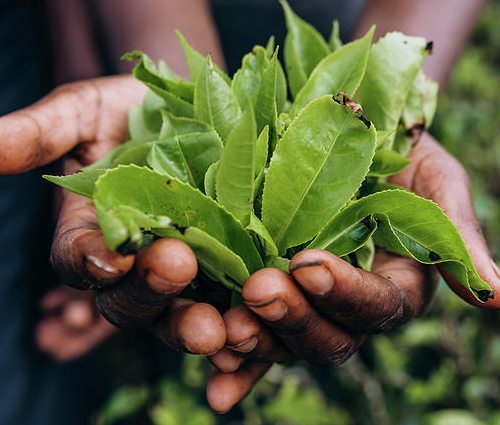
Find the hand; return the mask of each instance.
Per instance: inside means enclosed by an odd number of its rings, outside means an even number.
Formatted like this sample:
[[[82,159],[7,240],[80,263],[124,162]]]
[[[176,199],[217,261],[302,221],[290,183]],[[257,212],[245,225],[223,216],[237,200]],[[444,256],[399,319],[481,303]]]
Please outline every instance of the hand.
[[[220,371],[212,376],[207,388],[207,397],[213,409],[220,412],[226,411],[246,395],[253,385],[273,363],[302,359],[319,366],[334,366],[345,362],[358,348],[367,334],[386,332],[424,313],[428,308],[437,284],[437,274],[434,267],[426,267],[410,259],[391,255],[378,249],[371,273],[357,268],[330,253],[320,250],[306,250],[297,254],[290,263],[290,276],[276,269],[263,269],[253,274],[246,282],[242,293],[246,306],[235,307],[224,314],[227,333],[226,347],[210,359]]]
[[[293,260],[290,266],[293,281],[284,274],[275,270],[266,270],[255,273],[246,283],[242,294],[248,307],[235,307],[224,315],[227,331],[227,346],[210,359],[221,372],[215,373],[208,385],[208,399],[215,411],[226,411],[246,395],[253,385],[274,362],[305,359],[314,364],[333,365],[344,362],[357,348],[366,334],[386,331],[424,313],[430,303],[436,284],[434,267],[424,267],[409,259],[392,256],[381,250],[377,251],[372,274],[356,269],[340,259],[323,251],[310,250],[300,253]],[[500,308],[500,271],[493,261],[486,245],[474,212],[468,176],[462,166],[428,134],[424,133],[410,156],[412,163],[401,173],[393,177],[391,181],[435,202],[446,212],[458,229],[468,248],[480,276],[491,285],[497,297],[481,304],[441,267],[440,271],[450,287],[469,303],[488,308]]]
[[[467,173],[461,164],[443,148],[439,144],[434,138],[427,133],[423,133],[419,141],[413,149],[409,157],[412,161],[406,169],[391,178],[392,183],[405,187],[423,197],[431,200],[438,204],[453,222],[461,235],[471,255],[474,264],[481,278],[492,287],[495,297],[484,303],[479,302],[470,292],[441,268],[440,271],[448,285],[467,302],[480,307],[496,309],[500,308],[500,270],[493,260],[484,239],[481,229],[474,211],[472,200],[471,187]]]
[[[226,336],[223,319],[213,306],[176,297],[197,274],[197,263],[192,251],[182,242],[171,239],[158,240],[140,252],[137,257],[133,255],[124,256],[108,251],[100,231],[94,209],[85,198],[64,191],[59,220],[54,238],[51,259],[56,270],[64,281],[80,289],[96,289],[97,305],[102,314],[112,323],[123,328],[147,327],[162,340],[174,348],[200,354],[213,354],[223,346]],[[93,162],[110,149],[124,141],[127,129],[127,114],[131,104],[142,100],[145,88],[130,77],[119,76],[95,79],[62,86],[34,105],[0,118],[0,174],[20,173],[48,163],[69,152],[72,157],[65,162],[65,171],[71,172]]]
[[[109,323],[98,313],[91,293],[79,291],[65,286],[61,286],[49,292],[41,299],[40,306],[43,312],[44,316],[36,326],[35,331],[35,339],[40,350],[45,352],[58,361],[62,362],[74,360],[86,354],[117,331],[118,329]]]

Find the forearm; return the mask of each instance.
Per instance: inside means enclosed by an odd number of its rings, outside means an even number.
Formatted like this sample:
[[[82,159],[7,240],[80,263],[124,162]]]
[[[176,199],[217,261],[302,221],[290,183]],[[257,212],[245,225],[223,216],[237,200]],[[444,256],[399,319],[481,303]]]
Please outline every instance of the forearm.
[[[92,25],[84,0],[48,0],[46,4],[53,63],[53,84],[60,84],[72,81],[96,77],[102,74],[102,68],[94,41]]]
[[[367,5],[359,21],[353,37],[356,38],[365,33],[374,22],[377,26],[375,35],[376,39],[389,31],[397,30],[410,35],[422,36],[429,40],[434,41],[434,54],[427,58],[424,68],[425,73],[438,81],[441,86],[445,85],[449,74],[458,56],[468,39],[473,28],[475,20],[487,0],[413,0],[409,1],[395,0],[371,0]]]
[[[224,61],[217,33],[207,0],[100,0],[95,2],[112,57],[116,62],[120,71],[127,72],[131,69],[131,64],[118,60],[123,53],[137,49],[143,50],[155,60],[164,59],[173,70],[186,77],[188,72],[181,47],[173,29],[179,29],[193,47],[203,54],[211,54],[214,61],[224,67]]]

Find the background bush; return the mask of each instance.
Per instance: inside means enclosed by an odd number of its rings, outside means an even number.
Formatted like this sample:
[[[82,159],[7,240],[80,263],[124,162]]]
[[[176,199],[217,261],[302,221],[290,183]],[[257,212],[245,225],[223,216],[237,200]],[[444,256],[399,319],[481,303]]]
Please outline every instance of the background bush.
[[[498,313],[494,311],[481,311],[468,306],[441,284],[431,313],[395,332],[370,338],[358,353],[344,365],[333,370],[315,370],[301,363],[290,367],[275,366],[235,411],[222,416],[212,413],[204,400],[204,385],[211,371],[208,363],[200,357],[184,356],[179,369],[178,356],[170,353],[168,359],[152,359],[151,353],[159,349],[157,343],[137,335],[117,337],[106,345],[104,360],[109,388],[119,386],[96,415],[96,424],[213,425],[217,424],[272,425],[361,425],[365,424],[390,425],[500,425],[500,333]],[[449,85],[440,98],[437,115],[432,132],[444,146],[462,162],[471,176],[476,209],[494,258],[500,260],[500,27],[500,0],[490,2],[480,17],[473,37],[454,70]]]

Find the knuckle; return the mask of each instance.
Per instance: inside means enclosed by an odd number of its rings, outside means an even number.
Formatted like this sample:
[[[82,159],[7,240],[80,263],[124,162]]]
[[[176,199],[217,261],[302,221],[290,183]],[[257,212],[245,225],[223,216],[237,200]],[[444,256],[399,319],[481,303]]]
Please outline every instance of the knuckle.
[[[341,342],[339,342],[331,347],[328,351],[316,354],[313,360],[309,362],[316,366],[321,367],[333,367],[338,366],[344,363],[353,355],[357,348],[355,342],[351,338],[347,338]]]

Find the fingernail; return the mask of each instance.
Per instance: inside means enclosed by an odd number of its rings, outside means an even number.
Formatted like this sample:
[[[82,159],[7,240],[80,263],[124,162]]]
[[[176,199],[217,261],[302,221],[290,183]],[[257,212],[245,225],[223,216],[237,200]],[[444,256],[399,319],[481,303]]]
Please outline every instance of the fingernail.
[[[493,259],[490,259],[491,264],[494,272],[500,280],[500,269],[498,265],[497,265]]]
[[[108,278],[115,277],[119,274],[119,270],[112,266],[104,262],[98,258],[92,255],[88,255],[85,259],[85,264],[88,271],[93,275],[98,278]]]
[[[149,270],[146,276],[146,279],[151,289],[158,293],[165,294],[169,294],[176,293],[185,288],[190,282],[176,283],[171,282],[159,276],[153,271]]]
[[[251,337],[238,344],[234,345],[230,345],[226,344],[226,347],[234,351],[236,351],[242,353],[248,353],[254,349],[257,346],[258,342],[258,337],[254,335],[254,336]]]
[[[315,295],[323,295],[331,290],[334,284],[334,278],[329,270],[321,260],[314,260],[296,264],[290,270],[293,276],[304,288],[308,292]]]
[[[288,307],[282,299],[276,297],[262,302],[253,302],[245,301],[246,305],[253,311],[260,316],[266,320],[271,321],[276,321],[282,319],[286,315],[288,311]]]

